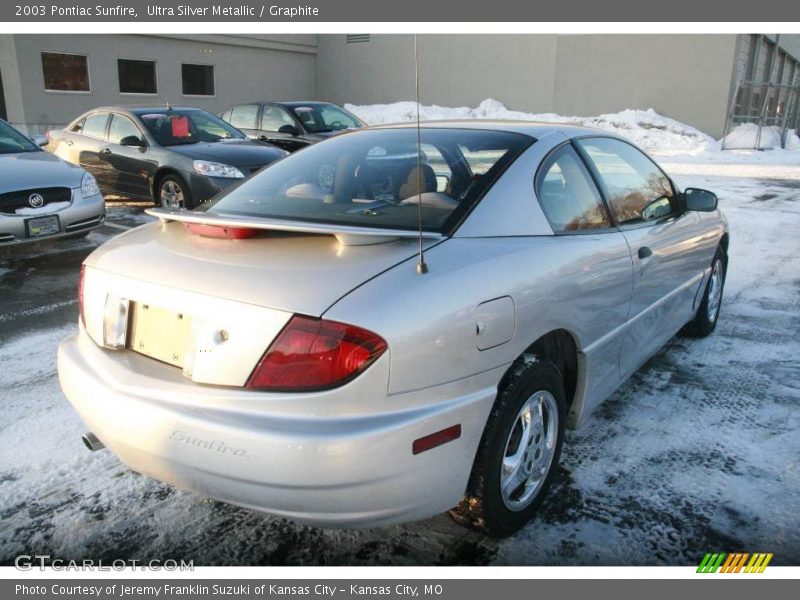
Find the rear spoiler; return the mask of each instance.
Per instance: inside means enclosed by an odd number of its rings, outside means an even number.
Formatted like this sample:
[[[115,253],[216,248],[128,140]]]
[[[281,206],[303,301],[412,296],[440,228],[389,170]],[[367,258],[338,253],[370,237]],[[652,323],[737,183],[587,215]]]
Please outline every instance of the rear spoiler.
[[[159,208],[149,208],[144,211],[164,223],[173,221],[213,228],[224,228],[230,230],[264,230],[333,235],[344,246],[372,245],[391,242],[400,239],[417,239],[421,238],[439,240],[446,237],[439,233],[424,231],[363,227],[325,223],[320,223],[217,213],[196,212],[183,209]]]

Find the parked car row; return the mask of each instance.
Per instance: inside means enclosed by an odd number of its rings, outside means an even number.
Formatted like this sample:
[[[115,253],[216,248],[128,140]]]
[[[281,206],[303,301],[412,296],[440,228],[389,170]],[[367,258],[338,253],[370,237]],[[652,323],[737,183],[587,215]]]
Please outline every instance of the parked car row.
[[[222,118],[200,109],[164,106],[123,107],[119,106],[100,107],[83,113],[62,129],[49,131],[47,137],[34,141],[4,122],[0,123],[0,208],[0,246],[52,237],[85,234],[102,223],[105,214],[101,194],[151,201],[168,208],[193,208],[289,153],[336,134],[366,126],[358,118],[338,106],[321,102],[299,102],[277,103],[260,102],[233,107],[223,113]],[[94,192],[91,196],[77,198],[67,173],[86,182],[80,194]],[[232,125],[230,120],[246,126],[244,130]],[[42,146],[52,154],[41,152]]]

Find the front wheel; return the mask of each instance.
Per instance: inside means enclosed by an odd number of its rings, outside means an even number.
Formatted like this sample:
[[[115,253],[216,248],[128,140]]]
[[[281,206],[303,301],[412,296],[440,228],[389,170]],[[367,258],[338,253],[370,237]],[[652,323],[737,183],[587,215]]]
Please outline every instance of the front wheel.
[[[694,318],[684,327],[684,333],[693,337],[704,337],[710,335],[715,329],[721,308],[726,272],[725,256],[722,248],[718,248],[711,266],[711,273],[699,308]]]
[[[174,175],[168,175],[160,179],[157,190],[157,201],[163,208],[192,208],[192,204],[191,195],[187,186],[182,179]]]
[[[533,362],[521,362],[499,393],[483,435],[473,468],[467,493],[461,504],[452,513],[456,520],[483,530],[492,536],[503,537],[510,535],[525,525],[534,515],[546,494],[557,468],[563,442],[566,407],[562,375],[550,361],[537,359]]]

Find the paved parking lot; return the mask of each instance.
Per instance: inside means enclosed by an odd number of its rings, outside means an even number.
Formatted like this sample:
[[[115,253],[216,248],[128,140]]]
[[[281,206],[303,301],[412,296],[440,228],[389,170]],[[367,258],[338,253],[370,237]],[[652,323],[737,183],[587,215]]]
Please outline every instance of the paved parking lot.
[[[497,543],[458,527],[445,514],[421,523],[364,531],[319,530],[205,499],[147,479],[128,470],[107,452],[89,454],[78,439],[85,429],[59,390],[54,356],[58,342],[75,330],[77,318],[76,284],[79,263],[99,243],[144,220],[141,206],[112,205],[107,225],[83,240],[21,248],[0,255],[0,440],[0,564],[12,563],[16,555],[38,553],[66,559],[181,558],[200,564],[696,564],[708,550],[774,551],[773,564],[800,564],[800,335],[800,174],[761,179],[757,171],[744,177],[732,169],[693,169],[689,165],[678,178],[681,183],[717,190],[732,227],[730,276],[718,331],[703,341],[675,338],[605,404],[583,430],[568,434],[559,478],[537,519],[514,537]]]

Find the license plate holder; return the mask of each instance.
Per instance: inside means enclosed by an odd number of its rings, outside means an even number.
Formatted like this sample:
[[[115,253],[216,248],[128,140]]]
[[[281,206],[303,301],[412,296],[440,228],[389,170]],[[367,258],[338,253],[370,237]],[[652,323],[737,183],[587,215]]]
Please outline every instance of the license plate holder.
[[[191,334],[191,321],[187,314],[167,310],[147,304],[133,302],[132,306],[128,344],[128,348],[136,352],[174,366],[180,367],[184,366],[187,343]]]
[[[49,215],[25,219],[26,233],[28,237],[40,237],[48,235],[56,234],[60,232],[60,224],[58,215]]]

